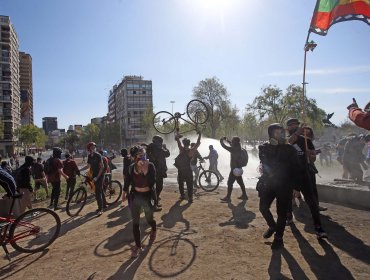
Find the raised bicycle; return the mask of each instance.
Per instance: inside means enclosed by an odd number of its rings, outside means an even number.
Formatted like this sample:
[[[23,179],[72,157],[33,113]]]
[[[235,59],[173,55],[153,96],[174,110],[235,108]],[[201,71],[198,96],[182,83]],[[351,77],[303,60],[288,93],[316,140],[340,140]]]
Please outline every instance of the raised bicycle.
[[[9,252],[6,246],[8,243],[17,251],[27,253],[34,253],[42,251],[49,246],[55,241],[59,234],[61,226],[61,222],[59,216],[52,210],[45,208],[36,208],[26,211],[17,218],[13,219],[12,216],[15,200],[20,198],[23,194],[16,194],[12,199],[11,205],[7,217],[0,217],[0,243],[8,259],[10,260]]]
[[[186,112],[182,113],[177,112],[173,114],[167,111],[161,111],[155,114],[153,118],[153,125],[156,131],[162,134],[169,134],[175,131],[179,134],[183,134],[192,131],[198,130],[198,125],[204,125],[207,121],[209,117],[209,113],[207,107],[204,102],[194,99],[188,103],[186,108]],[[186,127],[181,133],[179,130],[180,121],[183,126],[181,127]],[[183,117],[186,113],[190,120],[188,120]]]
[[[205,170],[201,164],[205,161],[199,160],[198,163],[197,167],[199,176],[198,179],[199,186],[205,191],[207,192],[211,192],[217,189],[219,185],[220,179],[218,175],[213,171],[209,170]]]
[[[84,207],[88,199],[88,192],[90,193],[89,198],[96,196],[94,192],[95,188],[90,177],[80,174],[84,178],[81,182],[79,186],[70,196],[67,201],[66,208],[66,212],[69,216],[73,217],[78,215]],[[118,201],[121,197],[122,193],[122,186],[120,182],[116,180],[112,180],[112,176],[111,173],[106,173],[103,183],[103,193],[104,193],[107,205],[112,205]]]

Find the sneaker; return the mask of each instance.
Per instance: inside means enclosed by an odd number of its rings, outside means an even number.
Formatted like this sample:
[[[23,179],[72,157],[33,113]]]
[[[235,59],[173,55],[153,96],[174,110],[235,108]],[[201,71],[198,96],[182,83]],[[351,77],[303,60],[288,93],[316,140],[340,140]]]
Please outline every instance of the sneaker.
[[[102,216],[103,212],[101,209],[98,209],[94,212],[96,212],[96,215],[100,216],[101,214]]]
[[[275,228],[268,228],[266,232],[263,234],[263,238],[267,239],[271,237],[275,232],[276,231]]]
[[[326,233],[322,228],[323,227],[316,227],[315,229],[316,235],[318,239],[327,238],[328,238],[327,234]]]
[[[132,249],[131,258],[137,258],[142,250],[142,248],[140,247],[134,246]]]
[[[231,202],[231,198],[227,196],[226,197],[219,199],[223,202]]]
[[[153,244],[156,238],[156,232],[158,231],[151,230],[149,240],[149,244]]]
[[[282,238],[279,238],[275,237],[271,245],[271,249],[274,250],[280,249],[284,247],[284,243]]]
[[[248,200],[248,196],[245,194],[246,195],[241,195],[241,196],[237,198],[243,200]]]
[[[225,179],[224,178],[225,177],[220,178],[220,182],[221,182]]]
[[[318,207],[319,211],[324,211],[329,210],[327,209],[329,208],[320,206]]]

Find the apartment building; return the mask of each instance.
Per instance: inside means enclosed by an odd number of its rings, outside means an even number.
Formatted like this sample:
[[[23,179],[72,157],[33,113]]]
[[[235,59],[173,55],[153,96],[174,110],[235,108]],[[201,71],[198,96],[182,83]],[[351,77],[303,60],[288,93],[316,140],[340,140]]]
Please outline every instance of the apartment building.
[[[46,135],[48,135],[50,131],[51,132],[58,129],[57,118],[58,117],[45,117],[43,118],[42,119],[42,127]]]
[[[148,80],[144,80],[142,76],[125,76],[118,85],[114,86],[110,93],[110,97],[114,98],[114,106],[108,106],[108,117],[115,115],[114,122],[120,123],[122,143],[121,144],[126,146],[147,140],[147,135],[143,120],[146,112],[153,110],[152,87],[152,81]]]
[[[32,72],[32,59],[31,55],[23,52],[19,52],[19,60],[20,64],[19,68],[20,72],[20,88],[21,110],[21,125],[33,124],[33,95]]]
[[[0,46],[1,50],[0,71],[0,119],[1,117],[0,126],[0,155],[10,155],[14,154],[18,138],[15,134],[16,129],[20,126],[20,112],[21,106],[20,99],[19,68],[19,41],[15,30],[8,16],[0,16]]]

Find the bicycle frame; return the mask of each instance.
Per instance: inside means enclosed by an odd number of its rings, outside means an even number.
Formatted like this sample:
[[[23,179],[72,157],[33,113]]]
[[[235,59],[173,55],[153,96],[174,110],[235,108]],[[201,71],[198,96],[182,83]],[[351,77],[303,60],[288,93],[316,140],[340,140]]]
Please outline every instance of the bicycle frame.
[[[175,126],[175,130],[177,134],[183,134],[188,133],[192,131],[197,131],[198,127],[198,124],[196,124],[188,120],[183,118],[182,116],[186,114],[184,113],[182,114],[178,112],[177,111],[174,115]],[[180,131],[179,125],[180,121],[178,120],[181,120],[185,122],[185,123],[190,125],[192,128],[188,130]]]

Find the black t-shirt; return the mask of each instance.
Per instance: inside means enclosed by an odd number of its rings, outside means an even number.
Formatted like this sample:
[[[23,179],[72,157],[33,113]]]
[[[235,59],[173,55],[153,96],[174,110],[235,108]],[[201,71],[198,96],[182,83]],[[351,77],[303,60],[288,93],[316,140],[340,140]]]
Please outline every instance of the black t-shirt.
[[[43,164],[39,163],[37,163],[37,162],[33,164],[32,169],[32,174],[34,179],[40,179],[44,177],[43,174]]]
[[[90,164],[91,170],[92,168],[92,173],[93,177],[97,177],[99,175],[100,169],[103,165],[102,156],[98,153],[95,152],[91,154],[88,157],[87,163]]]

